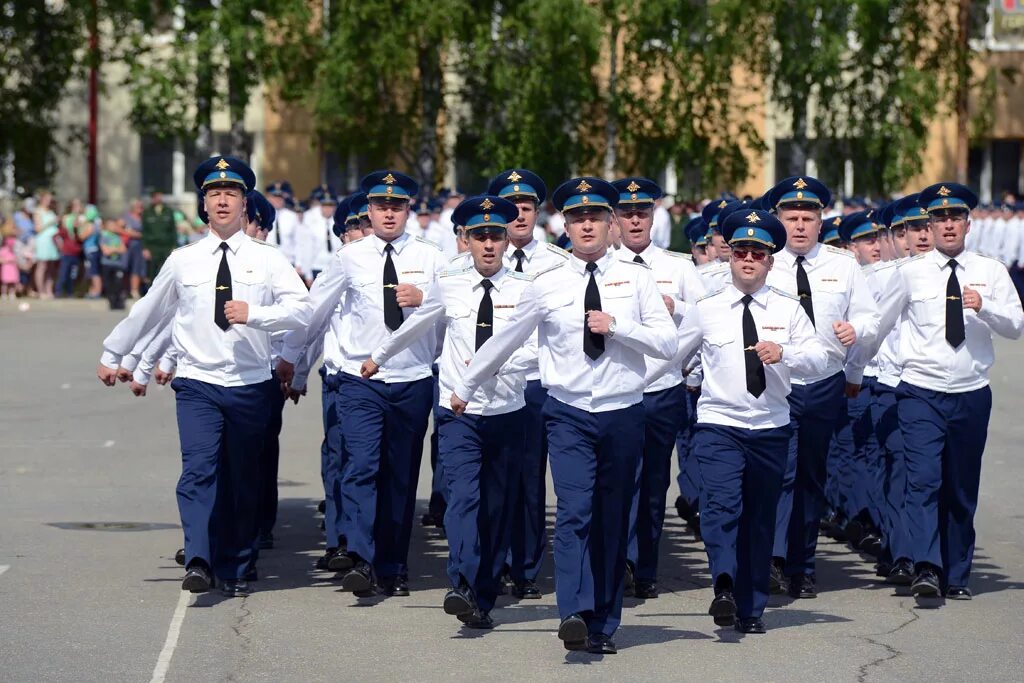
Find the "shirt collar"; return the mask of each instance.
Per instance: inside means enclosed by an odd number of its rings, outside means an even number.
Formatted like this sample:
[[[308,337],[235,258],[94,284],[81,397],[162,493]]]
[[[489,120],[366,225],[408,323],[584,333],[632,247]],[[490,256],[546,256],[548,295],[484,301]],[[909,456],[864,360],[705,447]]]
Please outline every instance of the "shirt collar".
[[[245,242],[247,238],[243,230],[239,230],[226,240],[221,240],[212,230],[208,230],[207,234],[203,239],[208,241],[207,245],[211,253],[215,253],[220,250],[220,243],[227,242],[229,250],[233,253],[237,253],[240,246]]]
[[[508,269],[503,266],[498,272],[488,278],[492,282],[494,290],[495,290],[500,292],[503,285],[507,280]],[[481,278],[475,280],[473,286],[474,291],[481,289],[482,276],[474,268],[474,273],[476,277]]]
[[[598,273],[604,275],[611,265],[617,259],[613,250],[609,248],[605,255],[596,261]],[[586,267],[588,262],[584,261],[574,255],[569,260],[570,267],[577,273],[582,275],[587,273]]]
[[[403,233],[390,242],[396,253],[400,253],[411,238],[407,231]],[[389,243],[379,237],[375,234],[371,234],[371,242],[380,256],[384,254],[385,246]]]
[[[767,308],[770,287],[765,284],[758,291],[751,295],[754,302],[763,308]],[[729,299],[733,305],[738,306],[742,305],[742,298],[746,295],[739,290],[730,282],[728,289]]]
[[[505,254],[509,258],[514,258],[514,252],[518,249],[522,249],[525,255],[526,261],[531,261],[539,245],[539,241],[533,238],[525,247],[517,247],[510,242]]]
[[[955,258],[958,264],[961,268],[965,268],[968,260],[968,253],[966,249],[954,257],[950,257],[933,248],[926,254],[940,270],[946,268],[951,258]]]
[[[660,249],[651,241],[642,251],[638,253],[624,246],[618,251],[622,260],[633,260],[635,256],[640,256],[648,266],[656,256],[657,252]]]
[[[803,255],[805,262],[812,263],[819,254],[820,254],[822,245],[821,243],[815,243],[808,252],[809,253]],[[782,256],[789,262],[795,263],[798,255],[787,249],[783,249],[776,257]]]

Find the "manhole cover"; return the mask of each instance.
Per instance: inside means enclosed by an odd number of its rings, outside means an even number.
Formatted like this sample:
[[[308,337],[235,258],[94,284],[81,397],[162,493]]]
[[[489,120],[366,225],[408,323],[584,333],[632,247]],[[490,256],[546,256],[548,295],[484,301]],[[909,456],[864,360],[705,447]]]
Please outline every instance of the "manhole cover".
[[[48,523],[48,525],[57,528],[67,530],[123,531],[143,531],[180,528],[178,525],[163,523],[129,522],[59,522],[57,523]]]

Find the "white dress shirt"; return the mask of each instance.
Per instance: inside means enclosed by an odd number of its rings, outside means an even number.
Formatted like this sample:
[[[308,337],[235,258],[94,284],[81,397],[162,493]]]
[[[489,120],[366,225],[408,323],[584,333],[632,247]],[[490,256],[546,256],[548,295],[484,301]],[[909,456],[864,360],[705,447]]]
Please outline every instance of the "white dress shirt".
[[[151,338],[149,343],[140,356],[133,372],[133,381],[142,385],[148,385],[155,367],[159,361],[167,352],[173,342],[173,325],[167,324],[159,328],[157,334]]]
[[[390,336],[370,357],[376,363],[384,367],[392,357],[422,335],[433,335],[435,326],[440,322],[444,327],[444,341],[439,363],[439,406],[450,409],[450,397],[466,371],[467,363],[475,356],[478,309],[484,293],[481,283],[485,278],[471,265],[462,269],[445,271],[439,278],[437,285],[430,289],[423,303],[395,333]],[[535,334],[502,365],[496,374],[483,382],[468,401],[467,413],[477,415],[496,415],[511,412],[525,407],[526,370],[537,366],[537,344]],[[507,327],[532,277],[503,268],[489,279],[493,285],[490,292],[493,315],[492,336],[500,333]]]
[[[950,272],[949,257],[936,250],[906,260],[898,267],[896,275],[891,279],[880,304],[882,312],[881,331],[890,330],[904,315],[906,322],[900,336],[901,381],[923,388],[946,393],[962,393],[988,386],[990,369],[994,360],[992,333],[1012,339],[1018,339],[1024,331],[1024,314],[1019,297],[1004,267],[996,260],[966,251],[957,256],[957,278],[961,288],[968,287],[978,292],[983,300],[979,313],[964,307],[965,341],[955,349],[946,341],[946,289]]]
[[[329,324],[338,342],[338,370],[359,377],[361,365],[391,333],[384,323],[383,271],[386,260],[385,246],[389,244],[374,234],[347,244],[337,252],[329,268],[318,277],[310,291],[314,311],[307,329],[297,330],[287,334],[281,358],[294,364],[306,350],[309,341]],[[399,283],[412,285],[424,291],[435,283],[438,275],[445,270],[446,262],[440,249],[425,240],[404,233],[390,243],[394,248],[392,258]],[[432,376],[431,367],[436,354],[436,337],[425,335],[396,357],[374,378],[386,382],[408,382]],[[412,309],[402,309],[406,318],[412,314]]]
[[[663,249],[667,249],[671,242],[671,217],[669,212],[664,206],[656,205],[653,211],[653,221],[650,235],[652,242],[655,246]]]
[[[816,330],[829,353],[829,362],[822,372],[810,375],[795,371],[791,379],[794,384],[809,384],[829,378],[844,369],[847,351],[833,331],[833,322],[849,322],[854,328],[857,340],[866,345],[872,343],[878,333],[879,315],[871,290],[860,266],[851,252],[817,243],[805,256],[804,267],[810,285]],[[768,276],[768,285],[797,296],[796,271],[796,254],[784,249],[775,255],[774,265]]]
[[[697,272],[703,282],[707,292],[712,293],[722,288],[731,283],[732,279],[730,263],[714,260],[700,265],[696,267]]]
[[[758,340],[775,342],[783,348],[782,362],[764,366],[766,385],[764,392],[756,398],[747,390],[742,321],[744,294],[731,284],[699,301],[687,310],[688,315],[680,328],[681,345],[690,354],[699,347],[705,376],[697,409],[697,422],[749,429],[775,428],[790,424],[788,397],[791,390],[791,374],[814,376],[822,373],[828,362],[828,352],[795,297],[767,285],[754,293],[749,307],[757,329]]]
[[[590,277],[584,261],[573,256],[562,265],[537,275],[525,291],[514,315],[503,332],[494,337],[478,351],[455,392],[461,399],[471,395],[537,330],[541,381],[553,398],[578,409],[595,413],[625,408],[640,402],[645,386],[645,355],[667,360],[673,356],[677,347],[676,329],[660,295],[650,269],[641,265],[622,261],[609,252],[598,260],[594,276],[599,288],[602,310],[614,316],[617,329],[612,337],[605,337],[605,351],[594,361],[584,353],[585,293]]]
[[[626,261],[633,261],[638,255],[651,268],[659,291],[663,296],[669,296],[674,302],[673,320],[678,327],[683,318],[684,302],[693,304],[707,293],[704,284],[691,260],[686,255],[662,249],[652,242],[638,254],[627,248],[623,248],[617,252],[619,258]],[[666,372],[647,385],[645,393],[660,391],[674,387],[683,382],[683,355],[680,350],[676,355]]]
[[[310,321],[311,307],[308,291],[284,255],[272,246],[245,236],[240,230],[226,240],[227,252],[221,251],[222,240],[212,231],[202,240],[176,250],[167,259],[146,296],[139,300],[105,340],[101,364],[115,369],[135,342],[159,324],[168,308],[175,311],[172,335],[173,345],[178,349],[177,376],[229,387],[253,384],[270,379],[271,349],[270,332],[304,327]],[[215,324],[216,279],[223,253],[226,253],[232,279],[232,299],[249,303],[248,323],[231,325],[226,332]]]
[[[897,387],[902,364],[899,358],[899,342],[901,325],[897,323],[879,343],[873,343],[871,348],[878,347],[878,351],[861,371],[859,363],[860,351],[861,346],[857,342],[849,352],[845,371],[847,383],[860,384],[862,376],[876,377],[878,381],[891,387]],[[899,265],[905,258],[891,261],[879,262],[866,267],[864,271],[876,303],[880,302],[890,280],[894,276]]]
[[[535,276],[540,273],[566,263],[571,257],[569,252],[551,243],[534,239],[522,248],[524,253],[523,264],[523,272],[531,276]],[[515,270],[518,260],[514,255],[515,251],[520,248],[510,242],[504,256],[504,265],[510,270]],[[539,367],[533,367],[527,373],[527,381],[533,381],[540,380]],[[472,264],[471,258],[466,264]]]
[[[299,226],[300,218],[296,211],[284,207],[276,212],[274,227],[268,238],[268,242],[278,247],[292,265],[297,264],[297,240],[300,234]]]
[[[303,219],[304,229],[304,246],[299,257],[301,269],[307,277],[311,277],[314,271],[319,272],[325,271],[344,242],[333,234],[334,217],[324,217],[320,207],[315,207],[305,212]]]

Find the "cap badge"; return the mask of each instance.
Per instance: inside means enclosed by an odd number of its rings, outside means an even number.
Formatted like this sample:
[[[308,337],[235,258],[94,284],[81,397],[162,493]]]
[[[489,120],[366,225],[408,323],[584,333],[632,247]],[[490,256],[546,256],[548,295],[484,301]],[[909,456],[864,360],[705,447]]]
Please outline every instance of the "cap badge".
[[[495,205],[491,202],[489,198],[485,198],[481,203],[480,207],[485,210],[489,210]]]
[[[394,184],[396,181],[395,177],[389,172],[382,180],[385,184],[390,185]]]
[[[752,212],[746,217],[748,222],[749,223],[756,223],[761,220],[756,212]]]
[[[507,179],[515,183],[522,179],[522,176],[516,172],[514,169]]]
[[[747,235],[751,237],[753,237],[755,233],[754,229],[751,228],[747,230]]]
[[[948,188],[943,185],[937,191],[938,196],[946,197],[950,196],[952,193]]]
[[[215,167],[220,170],[224,170],[229,168],[230,164],[224,160],[222,157],[218,162]]]
[[[641,187],[633,180],[626,188],[630,193],[636,193]],[[635,199],[635,195],[633,198]]]
[[[803,178],[799,178],[794,182],[793,187],[801,190],[806,188],[808,185]]]
[[[576,189],[581,192],[586,192],[588,191],[593,187],[585,180],[581,180]]]

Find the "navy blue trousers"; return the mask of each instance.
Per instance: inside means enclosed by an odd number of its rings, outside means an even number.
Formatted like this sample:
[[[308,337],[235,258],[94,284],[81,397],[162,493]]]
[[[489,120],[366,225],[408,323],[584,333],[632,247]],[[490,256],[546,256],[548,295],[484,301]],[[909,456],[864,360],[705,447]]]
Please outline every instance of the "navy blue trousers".
[[[881,458],[870,415],[870,406],[875,378],[864,376],[860,392],[856,398],[848,399],[837,424],[831,445],[827,489],[832,488],[832,495],[828,496],[830,504],[850,518],[865,514],[880,528],[882,499],[880,494],[882,482],[881,469]]]
[[[884,478],[883,491],[885,502],[883,518],[883,559],[889,561],[910,560],[912,553],[906,525],[906,468],[902,432],[899,427],[896,389],[877,381],[873,387],[871,409],[871,414],[880,452],[884,461]]]
[[[266,427],[264,446],[261,453],[260,468],[261,484],[259,490],[260,494],[258,535],[263,536],[271,534],[276,523],[278,504],[278,477],[280,453],[280,443],[279,439],[283,422],[283,413],[286,397],[280,389],[280,384],[275,372],[272,371],[272,381],[278,390],[270,393],[271,412]]]
[[[271,410],[272,392],[280,389],[270,380],[259,384],[236,387],[224,387],[196,380],[178,377],[171,382],[176,395],[176,410],[182,457],[182,473],[177,486],[177,500],[185,538],[186,566],[198,560],[210,567],[217,578],[223,580],[242,579],[254,557],[254,541],[258,526],[260,473],[259,466]]]
[[[439,444],[448,494],[448,504],[444,519],[449,548],[448,576],[452,586],[468,585],[474,590],[480,610],[487,612],[492,609],[500,592],[500,578],[507,553],[514,510],[510,504],[518,476],[524,437],[523,428],[525,409],[494,416],[457,415],[443,407],[439,412]]]
[[[447,494],[445,488],[445,477],[439,449],[439,423],[443,409],[440,406],[438,368],[434,364],[433,371],[433,390],[432,411],[434,419],[432,432],[430,440],[431,447],[430,462],[432,472],[431,493],[428,503],[428,510],[430,514],[443,517],[445,513],[447,504]]]
[[[792,431],[784,480],[775,520],[774,557],[785,558],[785,573],[789,576],[814,573],[815,567],[814,559],[820,520],[826,509],[825,495],[826,465],[829,446],[837,423],[845,406],[845,374],[840,372],[831,377],[808,385],[793,385],[789,398]]]
[[[902,382],[897,390],[899,426],[903,434],[907,473],[906,516],[913,560],[917,565],[928,564],[943,570],[946,586],[968,586],[975,545],[974,516],[977,508],[982,456],[986,441],[992,401],[990,387],[962,393],[942,393]]]
[[[676,437],[683,425],[686,415],[686,388],[684,383],[667,389],[644,394],[643,401],[645,431],[638,486],[632,505],[627,557],[635,565],[635,579],[651,583],[657,579],[658,555],[665,517],[667,491],[671,481],[671,469],[672,455]]]
[[[547,391],[538,380],[528,381],[525,391],[526,411],[524,418],[524,430],[525,436],[518,475],[518,482],[514,490],[513,508],[515,512],[512,523],[511,540],[508,561],[513,579],[520,582],[525,580],[536,581],[542,567],[546,545],[546,477],[548,453],[548,441],[543,411],[548,396]]]
[[[788,426],[755,430],[708,424],[697,424],[692,445],[700,467],[703,484],[701,527],[713,582],[717,583],[723,575],[731,578],[739,618],[761,617],[768,601],[774,528],[773,517],[780,496],[792,429]]]
[[[405,576],[408,572],[408,551],[416,499],[416,490],[432,394],[432,379],[428,377],[417,381],[388,383],[364,379],[347,373],[340,373],[339,400],[344,459],[341,488],[343,520],[342,534],[346,536],[348,551],[373,565],[377,574],[382,577]]]
[[[676,438],[676,449],[679,472],[677,476],[677,482],[681,497],[693,508],[698,506],[702,488],[699,469],[696,458],[692,452],[691,443],[693,430],[696,424],[697,412],[696,406],[700,396],[700,391],[693,392],[686,390],[686,413],[683,426],[679,431]]]
[[[341,486],[344,463],[343,439],[340,419],[339,390],[341,373],[328,374],[321,367],[322,387],[322,415],[324,434],[321,446],[321,471],[325,496],[325,505],[324,520],[326,546],[331,549],[345,546],[342,530],[342,501]]]
[[[644,435],[643,407],[640,403],[618,410],[590,414],[549,397],[544,409],[547,428],[551,470],[557,500],[554,551],[557,602],[561,619],[577,613],[587,619],[590,633],[612,636],[621,621],[629,516],[637,484],[636,480]]]

